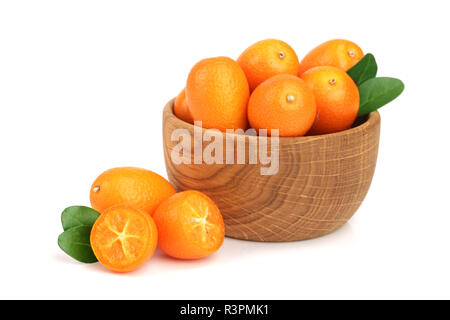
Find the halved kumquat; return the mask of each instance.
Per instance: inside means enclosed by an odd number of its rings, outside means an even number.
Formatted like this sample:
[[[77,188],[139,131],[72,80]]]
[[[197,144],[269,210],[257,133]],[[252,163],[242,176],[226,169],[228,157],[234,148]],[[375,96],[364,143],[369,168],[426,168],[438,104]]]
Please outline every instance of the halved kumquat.
[[[91,231],[90,240],[93,251],[100,263],[107,268],[117,272],[126,272],[134,270],[138,268],[146,262],[153,254],[157,246],[158,233],[153,219],[145,212],[139,209],[130,206],[120,205],[107,209],[96,221]]]
[[[218,250],[221,246],[224,240],[224,236],[225,232],[223,218],[217,206],[209,197],[202,193],[194,190],[190,190],[175,194],[160,205],[153,216],[158,229],[159,238],[158,243],[160,249],[170,256],[181,259],[199,259],[210,255]]]

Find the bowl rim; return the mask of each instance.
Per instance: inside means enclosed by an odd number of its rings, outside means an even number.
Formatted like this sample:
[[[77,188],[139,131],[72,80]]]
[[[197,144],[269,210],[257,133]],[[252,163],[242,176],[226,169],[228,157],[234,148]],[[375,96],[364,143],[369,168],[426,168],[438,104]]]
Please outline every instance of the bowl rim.
[[[355,134],[359,132],[368,130],[376,125],[381,122],[380,115],[378,111],[373,111],[367,115],[367,119],[362,123],[354,127],[341,131],[333,133],[309,136],[285,137],[278,137],[280,141],[287,142],[285,143],[294,142],[308,142],[313,141],[318,139],[329,138],[333,137],[338,138],[342,136],[346,136],[351,134]],[[163,113],[167,113],[170,117],[175,119],[180,125],[190,130],[194,130],[194,125],[178,118],[174,113],[173,109],[176,97],[167,102],[163,110]],[[210,129],[202,127],[202,133],[207,130],[216,130],[222,134],[222,136],[229,136],[233,137],[237,136],[241,137],[243,135],[240,134],[224,132],[217,129]],[[270,136],[264,137],[260,136],[244,135],[250,139],[262,139],[260,138],[270,139]]]

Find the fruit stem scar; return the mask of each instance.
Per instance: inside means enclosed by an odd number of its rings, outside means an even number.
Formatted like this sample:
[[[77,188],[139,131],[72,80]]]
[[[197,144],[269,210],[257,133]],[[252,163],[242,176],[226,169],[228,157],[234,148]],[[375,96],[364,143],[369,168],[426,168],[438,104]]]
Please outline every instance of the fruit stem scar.
[[[330,80],[329,78],[329,84],[333,86],[334,85],[336,84],[336,79],[335,78],[331,78]]]
[[[287,102],[294,102],[295,100],[295,96],[291,94],[287,95],[286,98]]]
[[[279,57],[280,59],[284,59],[285,57],[285,53],[281,51],[279,53]]]
[[[100,186],[96,186],[93,188],[93,192],[97,192],[96,193],[100,191]]]
[[[349,51],[348,49],[348,55],[353,58],[355,56],[354,51],[350,49]]]

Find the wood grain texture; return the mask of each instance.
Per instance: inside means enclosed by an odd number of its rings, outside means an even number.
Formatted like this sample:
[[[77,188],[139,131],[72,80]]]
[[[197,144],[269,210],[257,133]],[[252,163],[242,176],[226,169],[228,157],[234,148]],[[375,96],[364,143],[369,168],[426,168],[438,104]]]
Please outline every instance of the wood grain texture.
[[[274,175],[260,175],[261,164],[249,164],[247,154],[245,164],[193,164],[174,164],[170,155],[177,142],[171,141],[171,135],[174,129],[181,128],[187,129],[193,135],[194,126],[175,117],[173,113],[173,99],[165,107],[163,113],[163,138],[165,161],[169,180],[178,191],[193,189],[201,191],[211,197],[218,205],[224,218],[227,236],[240,239],[259,241],[290,241],[307,239],[322,236],[339,228],[353,216],[367,193],[375,170],[379,141],[380,117],[378,112],[373,112],[357,126],[342,132],[320,136],[279,138],[279,172]],[[245,136],[247,153],[251,142],[255,143],[257,137]],[[226,134],[221,134],[224,142]],[[236,140],[237,135],[231,135]]]

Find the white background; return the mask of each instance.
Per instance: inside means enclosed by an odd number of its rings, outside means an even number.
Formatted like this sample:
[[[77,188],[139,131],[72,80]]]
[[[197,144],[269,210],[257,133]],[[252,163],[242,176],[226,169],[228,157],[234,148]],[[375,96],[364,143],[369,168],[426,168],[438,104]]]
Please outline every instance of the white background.
[[[0,298],[134,298],[159,299],[232,298],[236,299],[347,298],[450,298],[449,152],[450,82],[448,32],[449,26],[446,1],[239,1],[17,1],[0,2],[0,162]],[[78,204],[89,205],[89,188],[96,176],[110,167],[125,166],[145,167],[166,176],[162,152],[161,119],[163,106],[182,89],[191,66],[202,58],[224,55],[235,58],[250,44],[265,38],[278,38],[291,44],[301,57],[321,42],[335,38],[346,38],[359,44],[365,52],[375,53],[379,66],[379,75],[398,77],[406,83],[406,89],[400,98],[381,110],[382,124],[378,165],[369,194],[355,216],[340,230],[319,239],[290,243],[257,243],[227,239],[218,253],[204,260],[183,262],[168,258],[160,251],[141,269],[125,275],[111,273],[98,264],[86,265],[74,261],[59,249],[56,240],[61,230],[60,213],[66,206]]]

